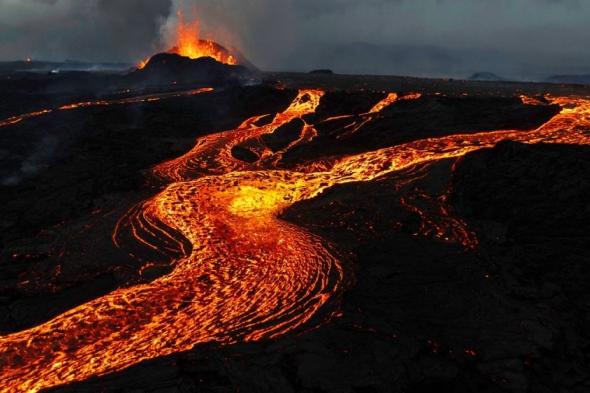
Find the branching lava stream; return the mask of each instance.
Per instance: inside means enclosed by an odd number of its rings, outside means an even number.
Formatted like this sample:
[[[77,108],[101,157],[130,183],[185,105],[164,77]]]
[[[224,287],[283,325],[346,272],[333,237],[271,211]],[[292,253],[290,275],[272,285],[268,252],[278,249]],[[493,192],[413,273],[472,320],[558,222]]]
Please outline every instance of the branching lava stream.
[[[586,144],[590,142],[590,101],[571,98],[550,99],[563,107],[562,112],[535,131],[506,130],[426,139],[340,159],[332,163],[309,164],[300,171],[277,170],[275,164],[284,152],[296,145],[308,142],[317,135],[313,126],[305,123],[299,138],[280,152],[272,152],[256,141],[287,123],[315,111],[324,93],[318,90],[302,90],[288,109],[277,115],[269,125],[256,126],[262,116],[249,119],[236,129],[200,138],[193,149],[183,156],[154,168],[154,176],[173,182],[158,195],[133,208],[118,224],[113,234],[114,243],[123,247],[122,234],[131,234],[133,239],[146,247],[179,252],[184,256],[176,260],[171,273],[150,283],[121,289],[75,308],[39,326],[0,338],[0,392],[32,392],[121,370],[145,360],[191,349],[195,345],[210,342],[227,344],[275,338],[302,327],[328,321],[344,287],[345,277],[341,263],[327,242],[303,229],[278,219],[279,213],[296,202],[313,198],[334,185],[352,182],[366,181],[419,164],[464,155],[507,139],[528,143],[555,143]],[[256,163],[248,163],[233,158],[232,149],[245,141],[260,158]],[[398,99],[397,95],[390,95],[358,120],[364,124]],[[182,240],[188,240],[192,246],[189,250]],[[180,232],[186,239],[177,239]]]

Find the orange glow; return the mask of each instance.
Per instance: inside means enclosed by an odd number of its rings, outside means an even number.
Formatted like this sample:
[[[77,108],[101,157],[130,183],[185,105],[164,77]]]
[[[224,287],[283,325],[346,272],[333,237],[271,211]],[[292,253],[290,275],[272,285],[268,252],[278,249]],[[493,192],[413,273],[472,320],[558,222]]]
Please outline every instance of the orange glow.
[[[137,64],[137,68],[139,69],[141,69],[145,68],[145,67],[149,61],[149,58],[145,58],[147,59],[143,59]]]
[[[370,181],[379,177],[443,159],[460,157],[507,139],[527,143],[549,143],[590,144],[590,100],[574,98],[548,98],[563,108],[559,114],[537,129],[529,131],[502,130],[424,139],[360,154],[313,162],[295,171],[277,169],[276,163],[288,149],[311,140],[317,135],[313,125],[306,124],[304,115],[315,112],[325,92],[318,90],[302,90],[288,108],[267,125],[256,126],[262,115],[248,119],[235,129],[200,137],[191,151],[179,158],[159,165],[152,170],[155,176],[170,183],[162,192],[134,207],[119,221],[113,233],[113,239],[118,248],[136,244],[176,256],[172,272],[148,284],[122,288],[73,309],[37,327],[0,337],[0,392],[32,392],[121,370],[146,360],[192,349],[195,345],[214,342],[221,345],[270,339],[327,321],[333,316],[333,302],[337,301],[346,284],[342,262],[324,239],[278,218],[280,212],[299,201],[309,200],[335,185]],[[477,247],[477,241],[460,220],[453,218],[442,199],[437,207],[444,220],[433,222],[427,211],[406,200],[402,204],[420,216],[434,237],[463,244],[467,248]],[[294,119],[302,119],[304,127],[299,138],[282,151],[273,152],[260,143],[260,138]],[[261,158],[255,164],[234,159],[232,148],[245,143]],[[366,124],[384,108],[395,103],[394,95],[389,95],[383,102],[375,104],[373,112],[359,116],[356,122]]]
[[[370,113],[378,113],[398,100],[399,96],[395,93],[389,93],[386,97],[386,98],[381,101],[374,106],[369,112]]]

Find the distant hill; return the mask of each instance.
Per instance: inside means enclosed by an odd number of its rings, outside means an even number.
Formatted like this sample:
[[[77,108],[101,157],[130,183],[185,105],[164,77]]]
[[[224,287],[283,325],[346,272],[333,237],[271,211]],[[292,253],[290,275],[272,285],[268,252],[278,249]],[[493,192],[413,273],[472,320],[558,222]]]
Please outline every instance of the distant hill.
[[[365,42],[355,42],[346,44],[332,45],[314,44],[292,54],[287,60],[291,70],[321,68],[330,69],[339,74],[401,75],[417,77],[442,78],[453,78],[462,79],[470,75],[475,71],[485,71],[492,70],[499,75],[518,80],[523,78],[534,79],[538,73],[547,75],[558,71],[544,72],[540,70],[533,75],[536,65],[528,66],[500,51],[479,49],[457,49],[431,45],[391,44],[377,44]]]
[[[472,74],[469,78],[469,80],[478,81],[504,81],[505,79],[491,72],[479,72]]]
[[[546,78],[545,82],[552,83],[578,84],[590,84],[590,73],[585,75],[553,75],[547,78]]]

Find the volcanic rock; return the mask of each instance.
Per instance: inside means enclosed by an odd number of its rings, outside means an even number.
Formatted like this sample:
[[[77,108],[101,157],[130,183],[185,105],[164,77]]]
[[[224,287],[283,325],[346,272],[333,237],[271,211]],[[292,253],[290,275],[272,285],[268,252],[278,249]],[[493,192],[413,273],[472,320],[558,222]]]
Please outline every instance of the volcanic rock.
[[[251,150],[245,147],[240,146],[236,146],[232,148],[231,152],[233,157],[239,160],[250,163],[253,163],[259,160],[259,156]]]
[[[272,134],[266,134],[262,136],[262,140],[266,146],[270,148],[274,152],[280,151],[299,138],[305,124],[301,119],[295,119],[290,122],[277,128]]]
[[[506,299],[524,309],[538,310],[538,315],[519,321],[520,328],[536,348],[525,360],[531,391],[587,391],[588,385],[576,387],[578,380],[588,380],[588,348],[590,325],[589,271],[590,213],[586,198],[590,190],[590,182],[587,174],[590,169],[590,150],[587,146],[564,145],[526,145],[513,142],[504,142],[495,147],[470,154],[456,164],[453,179],[451,202],[480,235],[480,249],[485,260],[490,262],[498,280],[504,283]],[[495,222],[506,229],[506,242],[498,243],[481,234],[484,222]],[[523,378],[506,375],[510,391],[525,391]]]

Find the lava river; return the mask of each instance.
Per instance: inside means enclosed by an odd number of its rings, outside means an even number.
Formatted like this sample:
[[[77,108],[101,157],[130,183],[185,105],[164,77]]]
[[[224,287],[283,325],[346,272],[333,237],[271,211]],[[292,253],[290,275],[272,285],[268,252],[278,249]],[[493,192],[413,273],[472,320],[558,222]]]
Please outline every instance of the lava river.
[[[321,238],[278,218],[279,213],[296,202],[313,198],[334,185],[351,182],[366,181],[420,164],[464,155],[507,139],[528,143],[553,143],[586,144],[590,142],[590,101],[573,98],[550,98],[562,107],[562,112],[535,131],[503,130],[420,140],[375,151],[324,162],[311,163],[294,171],[276,169],[276,164],[284,152],[315,137],[316,129],[305,123],[299,138],[281,151],[271,151],[260,142],[260,138],[293,120],[316,111],[324,92],[317,90],[301,90],[290,107],[263,126],[262,116],[249,119],[236,129],[199,138],[193,149],[184,156],[154,167],[154,176],[170,183],[161,193],[135,207],[120,220],[113,234],[114,243],[124,248],[124,238],[131,238],[140,245],[177,256],[171,273],[150,283],[121,289],[75,308],[37,327],[0,337],[0,392],[32,392],[121,370],[145,360],[191,349],[196,345],[209,342],[224,344],[270,339],[329,320],[346,283],[344,267],[333,247]],[[371,121],[384,108],[400,99],[412,99],[418,96],[399,97],[391,94],[369,112],[359,116],[358,127],[351,127],[349,132],[359,132],[361,125]],[[244,144],[260,158],[254,164],[235,159],[232,150]]]
[[[50,114],[57,111],[68,111],[82,108],[132,104],[156,102],[165,99],[180,97],[191,96],[207,92],[213,91],[213,88],[202,88],[176,92],[160,93],[148,95],[143,95],[132,97],[106,100],[104,99],[99,100],[83,101],[64,105],[54,109],[47,108],[42,110],[14,116],[8,118],[0,121],[0,128],[17,124],[29,119],[35,118]]]

